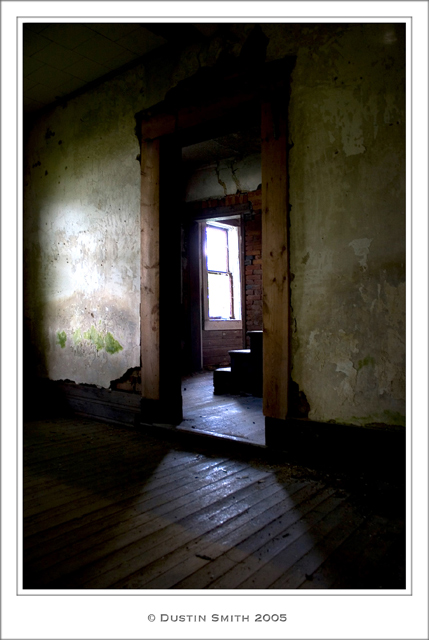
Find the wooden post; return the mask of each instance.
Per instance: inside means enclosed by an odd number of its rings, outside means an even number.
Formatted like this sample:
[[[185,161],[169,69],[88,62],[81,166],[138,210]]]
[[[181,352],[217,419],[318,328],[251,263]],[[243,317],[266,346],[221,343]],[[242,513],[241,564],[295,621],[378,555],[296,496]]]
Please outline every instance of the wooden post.
[[[290,283],[289,274],[288,213],[287,156],[287,102],[284,96],[277,96],[271,100],[264,101],[262,105],[261,122],[262,141],[261,145],[262,183],[262,228],[263,316],[263,410],[265,417],[285,420],[288,412],[288,396],[290,369],[289,338]]]
[[[180,326],[181,258],[180,235],[180,213],[178,207],[178,187],[177,180],[180,164],[180,147],[166,135],[163,139],[144,140],[141,145],[141,339],[142,421],[180,424],[182,417],[181,379],[180,366]]]
[[[189,269],[190,291],[189,337],[191,354],[191,367],[192,371],[201,371],[203,361],[202,354],[202,313],[200,263],[200,248],[201,244],[199,223],[194,221],[189,228]]]
[[[159,160],[159,139],[149,141],[142,141],[141,148],[141,352],[142,366],[141,371],[142,397],[147,400],[160,400],[160,361],[159,356],[160,334],[159,301]]]
[[[180,186],[181,148],[175,136],[163,136],[160,141],[160,196],[159,200],[160,278],[159,302],[160,318],[160,405],[156,421],[171,424],[179,424],[182,420],[181,369],[181,325],[182,319],[181,296],[182,268],[181,241]]]

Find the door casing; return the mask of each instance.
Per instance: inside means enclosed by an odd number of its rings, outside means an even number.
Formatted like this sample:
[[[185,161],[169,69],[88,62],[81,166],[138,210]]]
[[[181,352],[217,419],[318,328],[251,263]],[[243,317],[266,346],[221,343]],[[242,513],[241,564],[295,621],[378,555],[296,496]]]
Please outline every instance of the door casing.
[[[263,411],[266,418],[282,420],[287,419],[290,369],[290,297],[288,207],[287,116],[290,75],[295,59],[285,59],[265,64],[256,77],[236,70],[205,69],[180,85],[159,104],[137,115],[137,122],[141,146],[141,336],[142,422],[179,424],[182,420],[180,349],[180,333],[173,320],[179,316],[181,288],[179,192],[180,157],[182,147],[230,131],[242,129],[245,124],[258,118],[261,125],[263,319]],[[216,86],[216,97],[208,102],[206,97],[211,86]]]

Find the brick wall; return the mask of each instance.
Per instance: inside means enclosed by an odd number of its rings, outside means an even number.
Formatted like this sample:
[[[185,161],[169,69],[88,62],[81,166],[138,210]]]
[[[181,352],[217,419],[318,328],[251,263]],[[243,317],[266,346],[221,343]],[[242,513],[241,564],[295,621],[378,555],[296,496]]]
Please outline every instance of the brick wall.
[[[242,339],[242,331],[238,330],[216,331],[212,330],[206,331],[202,330],[203,361],[203,366],[207,368],[229,366],[230,362],[228,351],[234,349],[239,349],[243,348]]]
[[[261,209],[255,212],[254,218],[245,222],[244,245],[245,243],[245,259],[244,263],[245,275],[245,309],[246,331],[257,330],[262,330],[262,250],[261,225],[262,219]]]

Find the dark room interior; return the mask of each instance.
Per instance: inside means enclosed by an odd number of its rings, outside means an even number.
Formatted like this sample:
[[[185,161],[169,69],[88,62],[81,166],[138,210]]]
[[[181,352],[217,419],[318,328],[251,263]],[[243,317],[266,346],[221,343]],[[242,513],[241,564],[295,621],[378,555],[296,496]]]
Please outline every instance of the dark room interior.
[[[137,589],[404,590],[406,586],[406,284],[405,23],[271,23],[43,22],[27,20],[23,26],[23,412],[23,590]]]

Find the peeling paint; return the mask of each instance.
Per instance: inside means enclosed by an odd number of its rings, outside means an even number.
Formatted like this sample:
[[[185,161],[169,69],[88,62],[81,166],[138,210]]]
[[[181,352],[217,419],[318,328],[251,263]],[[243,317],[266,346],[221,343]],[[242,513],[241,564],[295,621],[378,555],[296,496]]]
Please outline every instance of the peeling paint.
[[[356,239],[351,242],[347,245],[352,247],[356,256],[360,258],[359,263],[363,271],[367,271],[367,259],[369,252],[369,248],[373,240],[374,239],[362,238],[360,239]]]
[[[222,186],[225,196],[227,193],[227,187],[225,183],[220,177],[220,174],[219,163],[215,170],[217,177],[218,183]]]
[[[238,192],[240,192],[242,188],[240,182],[240,181],[237,175],[238,168],[237,166],[234,170],[234,161],[232,161],[230,167],[232,175],[232,178],[236,185],[237,191]]]

